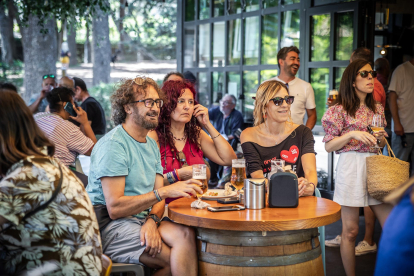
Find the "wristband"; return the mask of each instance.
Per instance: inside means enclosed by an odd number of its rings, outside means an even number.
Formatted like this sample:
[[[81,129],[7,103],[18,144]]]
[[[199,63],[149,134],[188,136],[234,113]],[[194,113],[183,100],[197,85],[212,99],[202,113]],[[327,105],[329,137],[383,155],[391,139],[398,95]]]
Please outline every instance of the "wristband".
[[[167,179],[170,184],[173,184],[175,181],[170,171],[168,174],[167,172]]]
[[[181,181],[181,180],[178,175],[178,172],[175,168],[172,172],[175,178],[179,181]]]
[[[156,197],[159,202],[162,201],[162,200],[158,192],[158,190],[153,190],[154,193]]]
[[[316,187],[314,183],[310,182],[308,182],[308,183],[313,185],[314,187],[314,192],[316,189]]]

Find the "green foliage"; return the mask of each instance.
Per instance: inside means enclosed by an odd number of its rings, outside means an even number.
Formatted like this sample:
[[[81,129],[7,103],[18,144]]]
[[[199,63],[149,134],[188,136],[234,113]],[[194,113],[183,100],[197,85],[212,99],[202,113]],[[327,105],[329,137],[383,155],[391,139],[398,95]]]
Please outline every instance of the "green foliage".
[[[311,73],[310,82],[313,88],[315,93],[315,97],[317,116],[317,120],[316,124],[321,126],[321,120],[326,110],[326,105],[329,86],[329,68],[312,68]]]
[[[262,64],[277,64],[278,39],[278,14],[263,15],[262,34]]]
[[[23,63],[19,60],[14,60],[11,64],[3,63],[5,62],[0,62],[1,73],[0,76],[0,82],[8,82],[12,83],[17,87],[22,87],[23,85]]]
[[[43,27],[45,22],[50,19],[53,18],[60,20],[67,18],[69,25],[76,22],[76,18],[84,17],[91,18],[96,12],[96,8],[98,7],[105,12],[109,12],[109,6],[106,0],[72,0],[69,2],[49,0],[32,0],[28,1],[18,0],[13,1],[22,24],[27,24],[30,15],[40,18],[39,25]],[[8,1],[6,0],[0,0],[0,5],[6,5]],[[46,33],[50,30],[42,28],[41,33]]]
[[[312,29],[311,42],[311,61],[329,61],[330,57],[329,55],[330,41],[330,21],[331,19],[330,14],[323,14],[319,15],[312,15],[312,26],[311,31]]]

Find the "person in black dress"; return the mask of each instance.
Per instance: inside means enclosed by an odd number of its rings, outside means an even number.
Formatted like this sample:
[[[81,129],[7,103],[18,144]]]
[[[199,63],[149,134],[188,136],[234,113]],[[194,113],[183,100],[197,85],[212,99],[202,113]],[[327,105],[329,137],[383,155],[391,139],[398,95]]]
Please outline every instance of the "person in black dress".
[[[255,119],[254,126],[243,131],[240,138],[243,151],[246,161],[246,169],[247,177],[258,178],[264,178],[271,169],[271,160],[280,159],[285,160],[285,165],[290,165],[292,169],[298,176],[298,184],[299,196],[304,196],[313,195],[317,181],[316,161],[314,147],[314,138],[310,129],[303,125],[298,125],[293,123],[290,116],[290,107],[294,100],[294,96],[290,96],[287,88],[283,83],[276,81],[268,81],[261,84],[257,90],[254,111],[253,115]]]

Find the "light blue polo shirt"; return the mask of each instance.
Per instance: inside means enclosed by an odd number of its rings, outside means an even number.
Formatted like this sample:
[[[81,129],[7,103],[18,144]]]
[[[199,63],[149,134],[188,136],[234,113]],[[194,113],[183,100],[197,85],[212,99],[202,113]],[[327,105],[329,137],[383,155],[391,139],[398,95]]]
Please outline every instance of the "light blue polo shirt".
[[[155,183],[156,174],[163,175],[163,169],[161,165],[161,158],[158,146],[153,138],[147,137],[146,143],[140,143],[133,138],[123,129],[122,125],[119,125],[112,130],[100,139],[94,147],[92,152],[91,159],[90,171],[88,179],[88,185],[86,189],[88,193],[93,205],[106,205],[100,178],[105,177],[126,176],[125,183],[125,190],[124,195],[129,196],[141,195],[152,191]],[[134,216],[141,218],[146,217],[148,210]]]

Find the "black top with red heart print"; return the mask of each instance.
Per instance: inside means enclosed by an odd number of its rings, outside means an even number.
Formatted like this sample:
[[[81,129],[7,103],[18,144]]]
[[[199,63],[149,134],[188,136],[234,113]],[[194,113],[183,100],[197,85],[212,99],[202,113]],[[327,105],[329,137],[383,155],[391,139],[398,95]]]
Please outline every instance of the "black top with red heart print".
[[[247,177],[250,177],[250,173],[255,171],[262,170],[265,175],[271,171],[271,160],[280,159],[285,160],[285,166],[289,164],[299,177],[304,177],[304,173],[301,159],[302,155],[309,153],[316,154],[314,150],[314,145],[315,141],[312,133],[310,129],[304,125],[300,125],[284,140],[277,145],[270,147],[265,147],[253,142],[245,142],[241,145],[243,150],[244,156],[246,160],[246,171]]]

